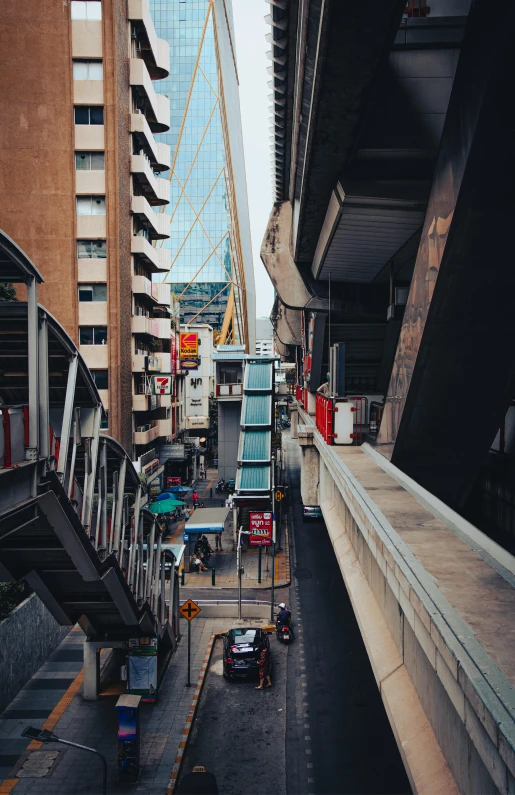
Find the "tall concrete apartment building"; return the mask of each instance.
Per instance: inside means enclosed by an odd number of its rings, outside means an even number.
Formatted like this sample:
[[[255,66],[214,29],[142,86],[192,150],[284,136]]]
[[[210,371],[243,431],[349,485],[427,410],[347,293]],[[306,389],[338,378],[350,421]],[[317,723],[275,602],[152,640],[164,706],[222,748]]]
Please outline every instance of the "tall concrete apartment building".
[[[254,352],[255,332],[255,291],[240,112],[238,79],[231,0],[149,0],[158,34],[170,44],[170,76],[161,83],[158,90],[170,98],[170,131],[158,137],[171,146],[172,155],[170,204],[164,210],[170,217],[170,239],[158,245],[171,250],[170,273],[165,279],[180,298],[182,323],[208,323],[215,331],[215,342],[243,342],[249,352]]]
[[[151,372],[172,372],[176,318],[171,320],[169,286],[153,283],[153,275],[167,273],[170,266],[170,249],[152,244],[169,237],[168,217],[160,212],[170,201],[170,181],[161,175],[171,167],[169,145],[156,141],[154,135],[170,129],[170,103],[166,96],[156,93],[153,82],[169,76],[169,44],[157,36],[147,0],[72,0],[68,2],[25,1],[3,4],[0,21],[2,56],[0,87],[3,108],[0,132],[0,226],[28,253],[45,278],[39,298],[76,341],[95,378],[108,414],[108,430],[137,458],[174,435],[172,397],[151,397],[149,388]]]

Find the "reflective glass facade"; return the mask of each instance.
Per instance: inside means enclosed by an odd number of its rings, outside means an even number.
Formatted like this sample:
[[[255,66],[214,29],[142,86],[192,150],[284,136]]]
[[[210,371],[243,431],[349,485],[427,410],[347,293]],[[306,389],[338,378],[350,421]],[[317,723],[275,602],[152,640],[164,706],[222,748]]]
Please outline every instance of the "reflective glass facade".
[[[224,102],[219,80],[225,69],[231,69],[237,82],[233,59],[222,71],[218,69],[215,24],[224,24],[227,31],[227,19],[222,6],[221,19],[216,17],[217,8],[206,0],[150,0],[150,7],[158,36],[167,40],[170,46],[170,77],[160,82],[159,90],[169,97],[171,105],[171,123],[169,132],[155,137],[171,146],[172,155],[171,184],[171,200],[166,212],[171,216],[170,239],[161,244],[171,248],[171,270],[164,280],[172,283],[174,293],[181,296],[181,322],[207,322],[221,330],[230,293],[234,290],[236,313],[241,312],[238,299],[241,288],[237,258],[239,249],[234,221],[234,191],[228,183],[232,175],[227,166],[226,147],[228,125],[223,126]],[[240,338],[241,318],[237,318],[230,323],[236,338]]]

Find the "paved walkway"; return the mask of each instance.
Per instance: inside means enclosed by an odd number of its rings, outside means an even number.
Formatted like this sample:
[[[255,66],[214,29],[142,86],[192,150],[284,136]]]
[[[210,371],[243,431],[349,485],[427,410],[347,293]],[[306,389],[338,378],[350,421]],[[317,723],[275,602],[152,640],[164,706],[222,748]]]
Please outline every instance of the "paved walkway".
[[[209,571],[185,574],[185,587],[213,589],[212,578],[212,568],[215,567],[215,587],[238,587],[236,546],[233,541],[232,515],[230,515],[222,537],[223,551],[211,555]],[[272,556],[266,552],[264,547],[262,551],[261,568],[261,582],[259,582],[259,553],[257,549],[249,549],[243,553],[242,560],[244,571],[242,582],[243,588],[270,588],[272,583]],[[199,501],[204,503],[206,508],[223,506],[227,495],[215,493],[218,476],[217,469],[208,469],[206,480],[196,480],[196,487],[199,497]],[[285,532],[283,528],[282,550],[276,554],[275,567],[275,587],[287,585],[290,581],[290,572],[288,544],[284,538]],[[179,523],[174,524],[167,538],[172,543],[181,543],[185,525],[183,520]],[[213,550],[215,546],[214,537],[210,537],[210,542]],[[192,499],[188,496],[186,500],[190,505]]]
[[[194,687],[187,688],[187,622],[181,619],[182,640],[168,667],[161,685],[157,705],[141,704],[141,775],[137,785],[120,785],[117,779],[117,723],[115,706],[118,696],[106,696],[93,703],[82,699],[82,646],[84,635],[79,629],[73,629],[0,717],[0,746],[2,750],[0,795],[33,793],[39,795],[101,795],[101,762],[90,754],[57,744],[44,745],[42,751],[50,753],[60,752],[48,776],[34,777],[46,772],[42,758],[39,762],[31,755],[39,750],[40,743],[30,743],[21,737],[21,732],[28,724],[37,728],[51,728],[61,738],[102,750],[108,760],[108,792],[120,795],[157,795],[165,792],[175,760],[209,638],[213,632],[226,631],[234,621],[230,619],[197,619],[192,623],[191,656],[192,663],[191,678]],[[31,757],[25,767],[27,777],[17,778],[16,773],[27,749]]]

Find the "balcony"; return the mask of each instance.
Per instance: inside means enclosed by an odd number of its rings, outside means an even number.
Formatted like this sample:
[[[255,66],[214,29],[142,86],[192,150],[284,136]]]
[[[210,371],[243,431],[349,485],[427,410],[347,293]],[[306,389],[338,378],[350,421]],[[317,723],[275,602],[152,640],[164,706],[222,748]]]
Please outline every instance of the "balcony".
[[[155,440],[160,435],[159,430],[159,426],[157,423],[154,425],[137,426],[142,429],[140,430],[136,429],[134,436],[134,445],[145,445]]]
[[[137,137],[138,144],[147,149],[147,153],[152,161],[152,168],[156,171],[165,171],[170,169],[171,162],[170,147],[166,144],[160,142],[156,142],[146,119],[143,113],[131,113],[131,133]]]
[[[170,184],[168,179],[159,178],[154,176],[151,166],[147,158],[142,155],[131,155],[131,172],[136,178],[142,191],[151,206],[160,206],[169,204],[170,200]]]
[[[243,386],[240,382],[236,384],[216,384],[216,396],[221,398],[230,397],[236,397],[241,398],[243,394]]]
[[[133,412],[145,412],[149,410],[149,396],[144,394],[133,394],[132,402]]]
[[[170,284],[161,282],[153,282],[152,285],[152,294],[157,304],[163,306],[170,307],[170,299],[171,295],[170,288]]]
[[[160,366],[160,371],[164,373],[172,373],[171,366],[171,353],[166,353],[156,352],[155,356],[159,362]]]
[[[151,78],[144,60],[141,58],[130,58],[130,84],[135,92],[144,103],[146,110],[145,115],[151,130],[155,133],[167,132],[170,127],[170,104],[169,100],[166,96],[156,93]]]
[[[167,42],[157,36],[152,18],[150,12],[148,0],[128,0],[128,17],[130,21],[136,23],[138,27],[138,33],[142,47],[142,55],[144,55],[152,79],[161,79],[166,78],[169,74],[169,47]]]
[[[152,239],[166,239],[170,237],[170,218],[165,214],[160,212],[156,213],[144,196],[133,196],[131,205],[132,213],[137,216],[146,220],[152,227],[150,231]]]
[[[132,372],[160,372],[161,368],[160,367],[159,360],[153,356],[141,353],[132,353]]]
[[[140,295],[145,295],[159,305],[165,305],[169,304],[170,298],[170,288],[169,284],[159,283],[153,283],[145,277],[140,275],[132,275],[132,293]]]
[[[157,248],[153,247],[144,237],[132,235],[131,240],[131,250],[132,254],[141,256],[151,268],[153,272],[162,271],[169,271],[170,267],[170,250],[163,247]]]
[[[160,419],[156,422],[158,423],[159,435],[161,437],[167,437],[172,435],[172,419],[171,417],[167,419]]]
[[[170,339],[171,333],[170,319],[151,318],[141,315],[133,315],[131,319],[132,334],[144,334],[161,339]]]

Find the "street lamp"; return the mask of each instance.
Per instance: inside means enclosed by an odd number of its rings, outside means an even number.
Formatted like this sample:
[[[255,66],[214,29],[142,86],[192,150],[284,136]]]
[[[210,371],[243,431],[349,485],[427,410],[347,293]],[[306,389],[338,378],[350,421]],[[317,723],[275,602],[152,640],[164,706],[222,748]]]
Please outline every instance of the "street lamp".
[[[106,759],[100,752],[95,749],[69,741],[60,738],[52,732],[48,730],[35,728],[29,726],[24,729],[22,736],[39,742],[46,743],[56,742],[90,752],[100,757],[103,765],[103,786],[102,795],[107,795],[107,763]]]
[[[242,571],[241,562],[241,535],[250,535],[250,531],[245,531],[240,527],[238,535],[237,559],[238,581],[238,619],[241,619],[241,589],[242,591],[241,578]]]

